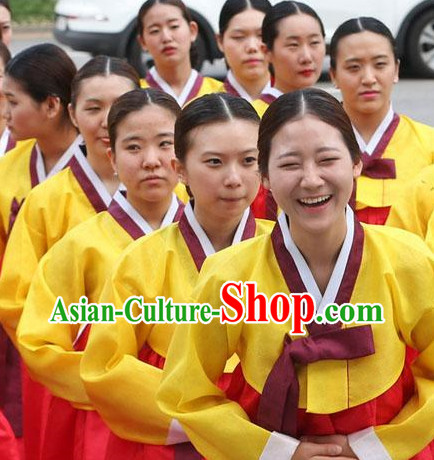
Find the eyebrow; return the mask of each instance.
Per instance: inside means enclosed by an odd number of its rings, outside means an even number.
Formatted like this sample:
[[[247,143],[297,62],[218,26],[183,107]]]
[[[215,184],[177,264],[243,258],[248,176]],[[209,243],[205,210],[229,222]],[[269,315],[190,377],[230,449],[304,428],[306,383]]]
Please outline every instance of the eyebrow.
[[[161,25],[161,22],[156,22],[147,26],[146,29],[149,29],[153,27],[157,27]],[[171,18],[164,22],[167,23],[177,22],[181,19],[179,18]]]
[[[346,61],[344,62],[358,62],[362,60],[362,58],[352,57],[344,60]],[[383,56],[383,54],[381,55],[377,55],[369,59],[372,59],[370,60],[380,59],[389,58],[389,56],[385,54]]]
[[[203,156],[208,155],[215,155],[221,157],[225,156],[227,154],[223,153],[214,151],[206,151],[202,153]],[[259,151],[255,148],[251,148],[253,149],[247,149],[243,151],[237,152],[238,155],[241,155],[249,153],[257,152]]]
[[[134,135],[130,135],[122,139],[122,142],[128,142],[134,140],[141,140],[144,138],[143,137],[139,135],[133,134]],[[162,132],[164,133],[159,133],[154,137],[158,138],[173,137],[175,133],[171,132]]]
[[[285,40],[291,40],[303,38],[305,36],[297,35],[290,35],[285,37]],[[307,36],[307,38],[314,38],[322,36],[318,33],[314,33]]]
[[[342,151],[339,148],[330,146],[324,146],[315,150],[315,154],[319,154],[325,152],[329,152],[331,151],[338,152]],[[284,152],[277,157],[277,161],[278,160],[289,157],[294,157],[299,156],[301,152],[296,150],[292,151]]]

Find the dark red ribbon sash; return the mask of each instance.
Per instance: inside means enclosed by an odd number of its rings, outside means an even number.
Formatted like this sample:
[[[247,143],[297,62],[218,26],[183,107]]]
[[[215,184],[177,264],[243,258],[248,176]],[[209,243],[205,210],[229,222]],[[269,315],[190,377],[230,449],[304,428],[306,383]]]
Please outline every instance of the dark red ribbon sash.
[[[324,360],[343,360],[359,358],[372,355],[375,350],[371,325],[344,329],[332,329],[328,328],[323,332],[293,341],[287,333],[284,339],[284,347],[282,352],[273,367],[266,381],[260,399],[257,416],[257,424],[270,431],[275,431],[295,437],[297,436],[297,413],[299,398],[299,384],[296,373],[295,364],[306,364]]]
[[[362,175],[368,177],[375,179],[392,179],[396,178],[396,172],[395,161],[394,159],[378,158],[374,158],[366,153],[361,153],[362,164],[363,163]]]

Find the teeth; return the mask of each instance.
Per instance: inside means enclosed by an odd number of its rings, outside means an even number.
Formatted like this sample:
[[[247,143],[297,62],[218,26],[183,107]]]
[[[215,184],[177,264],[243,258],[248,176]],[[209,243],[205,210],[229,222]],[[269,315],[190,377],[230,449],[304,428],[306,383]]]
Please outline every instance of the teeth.
[[[332,195],[325,195],[327,196],[312,198],[303,198],[298,201],[302,202],[303,204],[307,204],[309,205],[322,203],[327,201],[331,196]]]

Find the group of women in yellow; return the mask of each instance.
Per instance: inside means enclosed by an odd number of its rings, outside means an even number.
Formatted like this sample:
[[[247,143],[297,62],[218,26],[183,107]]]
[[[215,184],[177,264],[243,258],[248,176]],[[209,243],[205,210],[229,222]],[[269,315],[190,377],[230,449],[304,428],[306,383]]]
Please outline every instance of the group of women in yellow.
[[[267,0],[227,0],[220,13],[218,43],[229,69],[224,83],[204,76],[194,69],[194,43],[198,30],[181,0],[146,0],[138,14],[139,41],[155,62],[143,80],[125,60],[96,56],[78,70],[65,52],[52,43],[32,46],[13,57],[0,45],[2,136],[0,140],[0,320],[3,328],[0,346],[0,460],[196,459],[433,460],[434,452],[434,129],[393,111],[391,99],[393,85],[398,81],[399,64],[391,31],[375,18],[355,17],[339,26],[330,42],[331,79],[342,94],[342,102],[314,86],[321,74],[326,49],[324,27],[317,13],[305,3],[284,1],[271,6]],[[219,309],[221,285],[226,281],[256,281],[258,290],[268,295],[310,292],[319,315],[329,303],[380,303],[384,310],[384,324],[307,324],[304,336],[291,335],[289,324],[223,324],[216,319],[207,324],[133,324],[122,318],[107,324],[61,324],[48,322],[59,295],[67,306],[86,296],[89,303],[112,303],[119,308],[129,296],[142,296],[146,304],[162,296],[176,303],[207,303]]]

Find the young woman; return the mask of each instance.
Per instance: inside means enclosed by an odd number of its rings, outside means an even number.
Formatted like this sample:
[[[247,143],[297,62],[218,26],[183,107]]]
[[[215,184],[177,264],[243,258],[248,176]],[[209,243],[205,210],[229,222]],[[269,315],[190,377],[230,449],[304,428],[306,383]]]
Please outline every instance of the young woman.
[[[359,219],[367,223],[384,224],[386,220],[391,206],[402,193],[403,185],[418,174],[425,167],[434,163],[434,129],[414,121],[403,115],[394,113],[391,101],[392,88],[398,80],[399,62],[396,55],[394,38],[390,31],[383,23],[373,18],[356,18],[343,23],[336,31],[332,39],[330,48],[331,64],[331,77],[342,94],[344,107],[351,120],[362,155],[363,165],[362,176],[358,179],[355,197],[355,208]]]
[[[12,36],[11,19],[11,11],[10,7],[9,0],[0,0],[0,40],[9,48]]]
[[[262,24],[265,14],[272,8],[268,0],[227,0],[221,9],[219,21],[219,33],[217,37],[218,45],[224,56],[229,69],[222,89],[231,94],[244,98],[250,102],[260,97],[263,91],[270,87],[270,75],[268,69],[269,64],[263,49],[262,36]]]
[[[149,71],[145,79],[141,82],[143,87],[149,86],[163,90],[175,98],[181,107],[193,99],[209,93],[218,91],[221,86],[220,82],[208,77],[204,77],[194,70],[191,55],[196,51],[192,47],[197,37],[198,31],[198,26],[191,18],[187,8],[181,0],[147,0],[140,9],[138,15],[138,38],[142,48],[152,56],[155,65]]]
[[[2,88],[5,72],[6,64],[11,60],[11,55],[8,49],[4,43],[0,41],[0,158],[8,151],[15,147],[16,143],[10,136],[10,130],[7,128],[5,116],[6,112],[6,105],[7,103]]]
[[[272,66],[274,82],[272,87],[265,91],[254,105],[260,115],[264,113],[269,104],[282,94],[312,86],[317,82],[321,74],[325,52],[325,31],[321,20],[315,11],[309,6],[303,3],[294,1],[283,1],[273,6],[264,19],[262,26],[262,39],[265,45],[267,56]]]
[[[434,251],[434,173],[434,165],[426,168],[413,180],[407,184],[400,198],[393,203],[386,224],[404,229],[416,234],[426,241],[429,247]]]
[[[10,140],[22,141],[4,157],[0,161],[0,266],[3,257],[7,240],[21,205],[31,189],[66,166],[67,162],[79,152],[79,144],[81,140],[69,117],[68,106],[71,96],[70,86],[76,71],[74,63],[62,49],[53,44],[42,44],[24,50],[7,63],[3,78],[2,103],[2,114],[7,125],[1,141],[5,149],[12,146]],[[17,437],[22,437],[21,376],[21,364],[16,350],[1,327],[0,332],[0,389],[1,406]],[[4,44],[0,44],[5,63],[10,56]]]
[[[124,248],[136,239],[178,219],[183,207],[172,190],[178,182],[178,177],[170,162],[174,158],[173,137],[175,120],[181,109],[172,97],[158,90],[148,89],[144,90],[134,90],[123,95],[113,104],[108,117],[112,164],[126,190],[120,189],[115,195],[107,211],[102,212],[71,230],[42,258],[32,282],[18,329],[18,336],[20,352],[32,375],[58,397],[50,401],[41,454],[41,458],[90,459],[104,458],[105,443],[110,432],[92,409],[79,375],[79,368],[82,352],[85,347],[90,324],[47,324],[58,296],[62,296],[62,302],[66,305],[78,302],[81,296],[86,296],[89,303],[98,302],[101,290],[116,259]],[[73,407],[87,408],[79,411]]]
[[[268,231],[271,223],[256,221],[248,208],[260,185],[257,170],[257,131],[259,118],[248,102],[228,94],[220,93],[205,96],[194,101],[183,110],[175,125],[175,138],[176,168],[194,198],[187,206],[179,222],[134,243],[123,253],[101,295],[100,302],[113,302],[119,309],[129,296],[143,296],[144,302],[155,302],[158,295],[177,303],[186,302],[195,283],[205,258],[214,252],[243,240]],[[169,458],[182,454],[188,440],[176,422],[163,415],[156,406],[155,395],[161,376],[167,349],[175,324],[131,324],[121,318],[114,324],[92,327],[88,345],[82,360],[82,378],[91,401],[112,430],[125,440],[113,439],[109,447],[109,458]]]
[[[85,140],[86,156],[80,151],[69,157],[65,169],[31,191],[21,208],[9,237],[0,277],[0,321],[12,340],[16,342],[16,330],[37,264],[46,251],[70,229],[79,223],[106,209],[118,185],[118,179],[114,175],[106,150],[109,145],[107,122],[108,110],[115,99],[139,85],[139,79],[134,69],[122,60],[100,56],[86,63],[76,75],[72,83],[70,111],[71,117]],[[28,459],[36,458],[39,452],[41,422],[40,418],[43,388],[26,379],[24,385],[25,448]],[[18,110],[21,94],[12,84],[9,91],[6,80],[5,84],[7,98],[14,104],[16,96]],[[45,110],[49,112],[52,105],[58,104],[59,96],[50,95],[47,99]],[[27,114],[26,121],[34,129],[39,129],[39,123]],[[24,106],[30,105],[33,114],[39,108],[24,98]],[[40,147],[42,151],[52,148],[51,144],[44,145]],[[14,153],[10,152],[2,161],[8,160]],[[11,133],[17,132],[11,124]],[[8,68],[14,68],[12,60]]]
[[[304,337],[291,332],[289,322],[222,324],[217,318],[209,324],[188,325],[177,329],[170,347],[158,396],[161,409],[181,423],[195,446],[204,457],[216,459],[289,458],[293,459],[330,458],[433,459],[428,446],[434,436],[434,360],[433,356],[434,338],[434,257],[420,239],[399,229],[380,226],[361,226],[348,205],[354,182],[362,167],[359,150],[350,122],[336,98],[321,90],[306,89],[284,95],[272,104],[262,120],[259,135],[259,165],[267,186],[271,187],[282,212],[273,232],[217,254],[205,263],[190,301],[208,303],[216,309],[221,305],[220,288],[228,279],[237,282],[256,281],[256,290],[268,297],[309,292],[315,300],[316,314],[330,319],[330,323],[321,323],[319,318],[302,328],[309,336]],[[342,324],[338,317],[326,315],[328,304],[382,304],[384,321],[371,324]],[[240,362],[225,393],[213,384],[223,372],[226,361],[234,352],[238,354]],[[405,361],[406,344],[416,347],[421,353],[411,369]],[[234,289],[231,294],[235,300],[246,303],[246,296]]]

